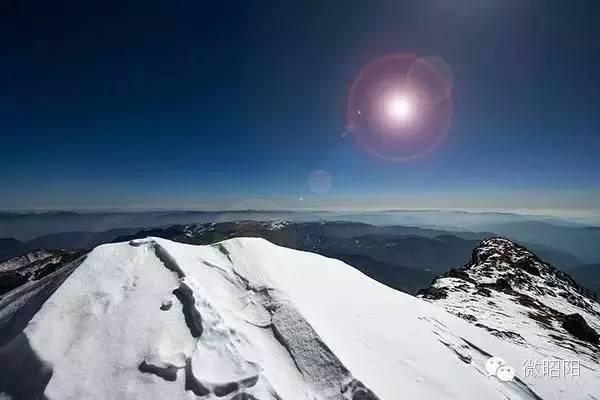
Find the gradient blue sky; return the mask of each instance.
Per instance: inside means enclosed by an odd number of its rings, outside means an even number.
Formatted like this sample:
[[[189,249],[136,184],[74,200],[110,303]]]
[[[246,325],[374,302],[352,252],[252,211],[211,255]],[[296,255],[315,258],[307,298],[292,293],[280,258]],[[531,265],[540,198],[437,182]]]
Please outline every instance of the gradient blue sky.
[[[0,8],[0,209],[61,208],[422,208],[558,209],[568,211],[600,210],[600,38],[597,2],[431,0],[427,1],[242,1],[238,2],[158,1],[48,2],[8,1]],[[412,162],[394,163],[379,161],[356,146],[351,136],[344,136],[346,98],[351,81],[365,64],[379,56],[399,52],[443,57],[454,72],[454,117],[448,137],[434,152]],[[326,170],[332,177],[332,189],[324,194],[312,193],[307,182],[313,170]]]

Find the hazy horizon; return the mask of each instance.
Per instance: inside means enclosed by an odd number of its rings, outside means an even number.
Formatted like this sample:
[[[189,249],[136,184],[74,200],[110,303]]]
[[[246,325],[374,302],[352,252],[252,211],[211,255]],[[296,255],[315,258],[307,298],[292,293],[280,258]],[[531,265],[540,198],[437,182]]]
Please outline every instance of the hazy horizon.
[[[0,210],[0,214],[17,215],[39,215],[57,213],[74,213],[83,215],[104,214],[122,214],[169,213],[180,214],[191,213],[242,214],[246,213],[271,214],[283,213],[302,214],[310,214],[340,215],[350,221],[353,215],[368,214],[409,214],[413,213],[416,215],[433,213],[457,215],[459,219],[461,215],[482,215],[513,216],[525,220],[550,221],[555,223],[561,221],[570,223],[595,225],[600,223],[600,213],[595,210],[528,209],[472,208],[380,208],[255,208],[163,208],[157,207],[144,209],[128,208],[54,208],[8,209]]]
[[[486,200],[477,195],[462,198],[442,197],[443,195],[420,198],[404,198],[389,200],[358,196],[325,198],[316,196],[309,196],[301,198],[251,198],[225,199],[213,201],[164,202],[144,200],[118,205],[102,204],[90,205],[35,206],[8,207],[0,208],[0,212],[35,212],[58,211],[93,212],[139,212],[162,211],[205,211],[209,212],[228,211],[297,211],[316,212],[320,211],[343,212],[412,211],[455,211],[477,213],[491,212],[556,217],[589,218],[600,218],[600,207],[595,205],[600,202],[600,190],[589,206],[584,199],[578,199],[577,194],[561,192],[545,193],[522,193],[509,195],[505,193],[489,194],[489,205],[485,206]],[[506,206],[509,197],[515,207]],[[573,208],[572,203],[579,203],[579,208]]]

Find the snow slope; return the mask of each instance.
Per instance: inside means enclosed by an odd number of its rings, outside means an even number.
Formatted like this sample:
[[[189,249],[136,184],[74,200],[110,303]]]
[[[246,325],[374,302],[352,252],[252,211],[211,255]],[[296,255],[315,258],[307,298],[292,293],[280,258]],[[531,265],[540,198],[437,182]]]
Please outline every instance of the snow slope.
[[[310,399],[366,400],[371,399],[547,399],[600,397],[597,368],[583,371],[578,381],[537,381],[526,384],[519,378],[507,383],[485,373],[485,362],[494,354],[517,368],[524,360],[543,357],[537,349],[501,339],[428,302],[388,288],[338,260],[279,247],[261,239],[234,239],[208,246],[192,246],[155,238],[146,239],[101,246],[93,250],[37,312],[22,333],[0,348],[0,389],[13,398],[82,399],[225,399],[229,400]]]

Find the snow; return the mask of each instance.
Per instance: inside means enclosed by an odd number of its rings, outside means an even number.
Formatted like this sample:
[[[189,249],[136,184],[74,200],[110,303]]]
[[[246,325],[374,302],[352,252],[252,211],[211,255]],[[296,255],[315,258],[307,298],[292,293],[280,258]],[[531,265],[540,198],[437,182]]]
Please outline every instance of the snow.
[[[341,261],[280,247],[258,238],[238,238],[207,246],[184,245],[157,238],[151,238],[101,246],[92,251],[37,312],[22,333],[0,349],[0,362],[15,354],[16,349],[28,349],[33,354],[9,371],[15,381],[4,390],[14,397],[27,385],[37,388],[49,399],[197,399],[348,399],[436,399],[575,398],[587,394],[599,396],[597,369],[583,370],[579,380],[563,381],[503,382],[485,372],[485,362],[493,355],[503,358],[520,373],[523,361],[543,357],[537,349],[502,340],[431,303],[394,290],[371,279]],[[24,380],[33,370],[38,380]]]
[[[549,371],[522,378],[530,386],[542,385],[541,393],[545,393],[545,385],[558,388],[559,394],[546,394],[544,398],[584,398],[584,393],[597,398],[600,394],[600,359],[597,346],[577,340],[562,327],[556,315],[580,314],[593,329],[600,333],[600,304],[578,293],[569,278],[563,276],[550,266],[535,257],[532,253],[508,240],[495,238],[486,240],[476,251],[474,258],[462,271],[477,284],[453,277],[441,277],[436,279],[432,287],[446,291],[448,296],[434,301],[452,314],[471,320],[474,324],[520,346],[523,350],[533,351],[535,355],[527,359],[531,363],[552,365],[574,361],[581,366],[581,376],[577,378],[550,376]],[[488,286],[489,294],[483,297],[478,291],[482,284],[495,284],[499,278],[510,282],[511,290],[506,293]],[[539,272],[539,276],[519,271],[515,264],[527,258]],[[527,296],[531,301],[519,302],[520,295]],[[515,273],[519,274],[519,279],[515,279]],[[479,259],[485,254],[484,260]]]
[[[15,257],[0,263],[0,272],[4,272],[13,271],[17,270],[28,265],[55,255],[54,253],[46,250],[41,249],[39,250],[35,250],[23,255]]]
[[[269,229],[274,230],[280,230],[291,224],[291,222],[283,220],[275,220],[268,223],[269,225]]]
[[[5,273],[15,273],[30,281],[35,280],[64,264],[68,263],[77,257],[77,251],[51,250],[46,250],[40,249],[32,251],[21,256],[15,257],[0,263],[0,274]]]

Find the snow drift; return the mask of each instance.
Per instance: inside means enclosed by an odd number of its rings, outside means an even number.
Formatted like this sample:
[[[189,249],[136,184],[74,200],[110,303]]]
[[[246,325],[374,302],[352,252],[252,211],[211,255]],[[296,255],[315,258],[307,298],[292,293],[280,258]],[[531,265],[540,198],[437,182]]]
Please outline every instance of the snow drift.
[[[208,246],[191,246],[151,237],[127,243],[104,245],[94,249],[37,311],[24,330],[0,347],[0,390],[11,398],[82,399],[225,399],[229,400],[314,399],[364,400],[427,399],[525,399],[582,397],[588,394],[599,396],[597,368],[583,371],[579,381],[540,381],[526,384],[519,376],[507,383],[487,374],[485,364],[491,355],[502,357],[519,372],[524,360],[544,357],[537,349],[505,341],[454,316],[438,306],[384,286],[342,262],[313,254],[278,247],[262,239],[234,239]]]

